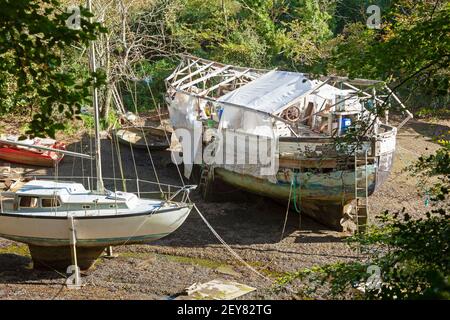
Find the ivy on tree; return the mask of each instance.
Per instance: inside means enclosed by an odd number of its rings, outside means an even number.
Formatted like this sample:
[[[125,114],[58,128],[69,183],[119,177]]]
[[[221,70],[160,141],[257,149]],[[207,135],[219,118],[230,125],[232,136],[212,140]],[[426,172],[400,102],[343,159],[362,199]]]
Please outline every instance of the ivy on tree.
[[[34,113],[29,124],[26,134],[54,137],[57,130],[64,129],[64,120],[72,119],[80,113],[81,105],[89,102],[90,90],[93,84],[100,86],[104,80],[101,72],[91,73],[83,80],[72,66],[64,64],[64,53],[73,46],[84,47],[89,46],[89,41],[94,40],[99,33],[107,31],[98,23],[92,23],[87,20],[92,16],[85,8],[80,8],[80,29],[69,28],[66,22],[71,16],[58,0],[42,0],[38,1],[18,0],[0,0],[0,5],[2,16],[0,23],[0,113],[26,111]]]

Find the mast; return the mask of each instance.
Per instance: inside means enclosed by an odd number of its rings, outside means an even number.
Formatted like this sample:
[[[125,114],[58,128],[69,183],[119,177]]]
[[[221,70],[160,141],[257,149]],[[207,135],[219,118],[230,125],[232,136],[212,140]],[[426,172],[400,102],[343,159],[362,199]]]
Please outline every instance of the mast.
[[[97,89],[94,84],[93,91],[93,104],[94,114],[95,136],[95,145],[94,143],[95,152],[97,184],[97,191],[102,192],[104,191],[104,186],[102,176],[101,153],[100,128],[99,116],[98,99],[98,93]],[[95,54],[94,41],[90,41],[89,52],[90,64],[90,68],[92,72],[96,72],[97,69],[96,64]],[[87,0],[87,7],[88,11],[92,13],[92,0]],[[92,22],[92,17],[90,17],[88,21]]]

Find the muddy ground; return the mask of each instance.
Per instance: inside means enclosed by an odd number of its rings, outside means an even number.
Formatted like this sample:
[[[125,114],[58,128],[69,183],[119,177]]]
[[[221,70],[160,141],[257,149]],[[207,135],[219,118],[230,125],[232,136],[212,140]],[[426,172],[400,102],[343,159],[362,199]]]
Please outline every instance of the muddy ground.
[[[33,270],[27,246],[0,238],[0,299],[166,299],[194,283],[204,282],[218,278],[234,280],[258,288],[255,292],[242,297],[249,299],[292,299],[290,290],[274,291],[271,282],[284,272],[327,263],[357,259],[359,255],[344,243],[345,234],[332,231],[302,215],[300,228],[298,214],[291,211],[288,217],[285,233],[281,235],[286,208],[268,199],[237,192],[239,198],[227,193],[223,195],[220,202],[206,203],[195,193],[192,198],[208,221],[228,244],[248,263],[266,276],[270,281],[263,279],[238,262],[220,243],[194,210],[186,221],[177,231],[165,238],[150,244],[115,247],[118,257],[113,259],[100,258],[91,270],[83,273],[84,287],[80,290],[70,290],[65,287],[65,275],[54,271],[41,271]],[[395,210],[404,207],[419,217],[426,209],[424,196],[418,193],[417,179],[404,172],[403,168],[410,164],[422,154],[429,154],[439,147],[431,140],[434,135],[450,131],[450,121],[439,121],[439,124],[421,121],[412,121],[399,132],[397,152],[393,171],[389,179],[370,199],[371,221],[376,214],[388,209]],[[179,185],[179,177],[166,152],[153,152],[152,156],[161,182]],[[69,175],[88,176],[91,172],[90,161],[67,158],[60,164],[59,176]],[[154,180],[148,153],[144,151],[134,151],[136,167],[140,179]],[[105,176],[113,176],[113,165],[118,178],[120,174],[117,158],[113,161],[111,154],[112,146],[110,140],[103,140],[103,161]],[[120,147],[125,176],[133,180],[136,176],[132,155],[128,147]],[[53,169],[25,168],[12,164],[12,169],[30,175],[54,175]],[[90,149],[89,140],[84,136],[82,150],[75,138],[69,140],[69,149],[86,152]],[[3,119],[3,132],[13,131],[14,125]],[[130,183],[129,192],[134,187]]]

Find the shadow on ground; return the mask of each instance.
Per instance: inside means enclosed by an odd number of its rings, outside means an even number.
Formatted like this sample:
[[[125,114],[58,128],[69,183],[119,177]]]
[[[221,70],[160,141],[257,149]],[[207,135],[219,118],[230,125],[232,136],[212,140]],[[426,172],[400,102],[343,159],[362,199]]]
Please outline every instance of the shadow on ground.
[[[44,279],[50,280],[57,279],[62,279],[61,275],[58,274],[53,271],[49,271],[35,270],[32,267],[32,262],[31,258],[24,256],[16,254],[10,253],[4,253],[0,255],[0,283],[10,284],[19,283],[26,283],[34,281],[38,281]]]
[[[413,130],[419,134],[428,138],[433,139],[443,135],[448,138],[450,137],[450,128],[449,126],[437,123],[431,123],[418,120],[411,120],[405,125],[405,129],[409,129],[409,128]]]

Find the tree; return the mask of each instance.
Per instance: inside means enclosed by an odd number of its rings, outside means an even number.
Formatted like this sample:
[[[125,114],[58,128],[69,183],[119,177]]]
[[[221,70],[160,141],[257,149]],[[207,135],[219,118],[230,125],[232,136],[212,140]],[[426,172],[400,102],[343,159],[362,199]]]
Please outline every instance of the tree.
[[[97,23],[92,23],[87,20],[91,15],[86,9],[80,8],[80,23],[79,28],[69,27],[73,12],[66,12],[58,0],[42,0],[38,1],[18,0],[0,0],[2,15],[0,22],[0,113],[11,112],[32,112],[33,116],[29,126],[28,134],[54,137],[56,131],[64,128],[62,116],[67,119],[71,119],[79,113],[82,104],[88,102],[89,90],[92,84],[100,85],[102,81],[101,73],[93,74],[86,74],[85,79],[80,79],[80,75],[74,66],[65,64],[63,55],[75,46],[88,46],[89,41],[95,40],[98,34],[106,31]]]
[[[401,93],[405,96],[414,98],[417,104],[430,104],[430,97],[433,97],[433,102],[437,106],[448,107],[450,88],[449,84],[450,46],[450,2],[423,0],[419,1],[405,0],[399,0],[392,5],[389,11],[383,13],[384,21],[380,30],[368,29],[363,23],[359,22],[347,25],[344,30],[334,41],[336,45],[328,65],[328,71],[346,74],[352,77],[374,78],[387,81],[395,87],[401,87]]]

